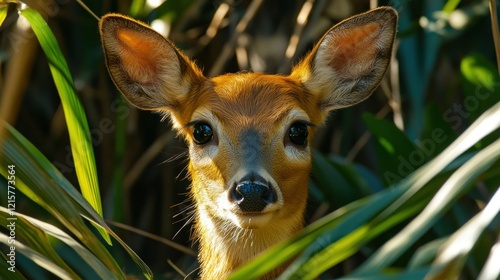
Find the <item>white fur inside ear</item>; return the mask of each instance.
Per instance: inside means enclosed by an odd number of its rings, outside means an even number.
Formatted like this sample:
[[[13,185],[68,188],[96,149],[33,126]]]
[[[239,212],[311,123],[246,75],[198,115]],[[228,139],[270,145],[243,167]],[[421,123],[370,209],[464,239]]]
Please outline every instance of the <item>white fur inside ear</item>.
[[[396,30],[397,15],[393,8],[380,8],[346,20],[333,27],[327,32],[311,54],[294,69],[292,76],[298,77],[307,89],[319,97],[320,105],[323,109],[331,110],[353,105],[367,98],[378,85],[384,75],[389,63]]]
[[[100,22],[101,37],[105,53],[108,69],[116,85],[128,100],[134,105],[142,109],[164,111],[172,109],[187,98],[194,84],[202,82],[204,78],[198,68],[169,41],[145,24],[121,15],[110,14],[103,17]]]

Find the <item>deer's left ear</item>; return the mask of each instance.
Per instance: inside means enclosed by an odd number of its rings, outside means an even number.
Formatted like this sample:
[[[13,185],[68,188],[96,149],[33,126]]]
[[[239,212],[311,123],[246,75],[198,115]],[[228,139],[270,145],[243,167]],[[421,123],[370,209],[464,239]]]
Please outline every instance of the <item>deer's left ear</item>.
[[[328,111],[357,104],[367,98],[378,85],[388,68],[397,27],[397,13],[392,7],[381,7],[343,21],[331,28],[316,45],[313,49],[293,70],[291,76],[299,80],[310,93],[317,95],[320,107]]]

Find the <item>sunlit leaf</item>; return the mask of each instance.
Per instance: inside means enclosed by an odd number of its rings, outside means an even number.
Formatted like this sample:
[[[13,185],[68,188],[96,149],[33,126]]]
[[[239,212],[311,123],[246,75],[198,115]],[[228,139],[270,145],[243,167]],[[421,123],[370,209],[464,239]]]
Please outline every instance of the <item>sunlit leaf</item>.
[[[61,100],[70,137],[71,148],[76,170],[82,194],[100,215],[103,215],[95,161],[86,115],[74,89],[74,84],[65,59],[61,52],[56,39],[51,30],[41,15],[35,10],[29,8],[21,11],[21,13],[29,22],[49,62],[49,66],[57,89]],[[111,240],[106,232],[98,228],[105,240],[111,245]]]
[[[16,167],[16,187],[28,197],[43,207],[63,224],[113,272],[117,277],[123,274],[115,260],[82,220],[81,215],[96,226],[105,230],[118,241],[140,267],[146,278],[152,278],[152,272],[130,247],[126,244],[108,227],[104,221],[83,197],[51,163],[26,139],[8,124],[3,123],[6,128],[5,140],[2,152],[4,156],[0,158],[0,172],[4,177],[8,175],[7,166],[14,163]]]
[[[376,212],[377,209],[381,209],[396,198],[401,195],[401,190],[388,189],[367,198],[361,199],[347,205],[333,212],[305,228],[300,234],[288,241],[277,245],[271,248],[251,262],[234,272],[228,279],[254,279],[264,274],[299,253],[325,233],[335,228],[342,228],[347,225],[351,228],[355,228],[363,223],[372,216],[372,212]],[[348,233],[348,228],[343,231]]]
[[[442,170],[447,166],[459,155],[467,150],[490,133],[500,127],[500,102],[479,117],[477,121],[472,124],[467,131],[466,131],[444,151],[434,159],[415,172],[417,179],[410,189],[381,215],[378,219],[382,220],[386,217],[393,213],[407,200],[411,197]],[[407,234],[402,234],[394,238],[383,246],[364,263],[357,271],[363,273],[369,271],[377,271],[390,264],[405,251],[400,249],[410,245]],[[476,170],[484,171],[484,166],[479,165]],[[485,166],[488,166],[485,161]]]
[[[16,223],[16,234],[23,239],[25,244],[56,264],[70,274],[72,279],[76,279],[80,278],[60,257],[53,247],[47,236],[47,234],[63,242],[73,249],[82,259],[86,263],[87,263],[100,278],[105,279],[110,279],[115,277],[103,264],[100,260],[87,249],[70,236],[63,231],[54,226],[31,217],[19,213],[15,213]],[[0,216],[6,220],[9,216],[9,212],[5,207],[0,207]]]
[[[491,249],[491,251],[483,268],[478,276],[478,280],[498,279],[500,276],[500,266],[498,265],[500,258],[500,235],[498,236],[497,237],[497,241]]]
[[[49,271],[61,279],[71,279],[71,275],[69,274],[63,269],[59,267],[51,261],[46,258],[42,255],[33,250],[28,246],[17,240],[16,245],[16,252],[24,255],[33,261],[33,262]],[[8,236],[0,232],[0,243],[8,244]]]
[[[7,15],[8,10],[8,6],[4,4],[1,4],[0,2],[0,26],[1,26]]]
[[[465,262],[468,255],[487,226],[491,224],[493,220],[499,216],[500,210],[500,187],[483,210],[474,217],[467,223],[451,236],[443,246],[434,263],[436,265],[440,267],[438,269],[434,269],[428,277],[428,279],[455,279],[459,277],[461,269]],[[497,275],[492,275],[493,277],[487,279],[496,279],[500,276],[497,269]],[[500,139],[496,145],[500,147]]]

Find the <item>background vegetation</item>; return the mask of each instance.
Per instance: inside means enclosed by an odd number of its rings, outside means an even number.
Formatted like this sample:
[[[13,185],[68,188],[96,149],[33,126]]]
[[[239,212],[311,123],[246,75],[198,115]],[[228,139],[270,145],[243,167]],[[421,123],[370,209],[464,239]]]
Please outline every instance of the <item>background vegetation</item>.
[[[379,88],[370,99],[354,107],[335,112],[315,140],[314,168],[310,185],[310,205],[306,217],[310,226],[290,242],[279,245],[233,275],[234,280],[254,278],[289,258],[297,257],[282,279],[382,278],[409,279],[431,278],[498,279],[500,272],[499,233],[500,187],[500,82],[493,38],[498,37],[495,1],[480,0],[366,1],[208,0],[128,1],[84,1],[99,16],[112,11],[127,14],[151,24],[197,61],[208,76],[245,70],[285,74],[326,30],[339,21],[376,5],[389,5],[398,10],[400,16],[397,46],[390,70]],[[142,278],[173,279],[196,278],[196,245],[190,241],[190,202],[187,198],[189,183],[185,178],[186,148],[160,116],[132,108],[123,100],[111,81],[105,68],[96,19],[75,2],[67,0],[23,1],[0,1],[0,136],[0,201],[0,277],[7,279],[48,279],[57,278],[110,279],[133,275]],[[12,233],[8,217],[16,217],[16,273],[9,272]],[[14,190],[16,214],[9,213],[11,196]]]

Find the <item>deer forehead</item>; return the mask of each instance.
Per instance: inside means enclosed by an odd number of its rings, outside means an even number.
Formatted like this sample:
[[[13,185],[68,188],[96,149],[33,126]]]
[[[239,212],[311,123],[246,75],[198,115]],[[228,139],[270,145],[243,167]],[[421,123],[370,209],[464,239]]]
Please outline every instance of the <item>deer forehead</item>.
[[[270,128],[276,128],[281,125],[289,125],[290,117],[295,117],[303,120],[312,122],[316,121],[318,108],[314,96],[307,92],[301,84],[294,80],[283,76],[269,75],[257,73],[240,73],[236,74],[228,74],[211,79],[212,88],[200,96],[200,106],[194,109],[190,121],[202,120],[204,114],[207,115],[207,110],[212,116],[205,116],[209,118],[216,118],[221,124],[224,130],[237,132],[250,129],[266,131]]]

